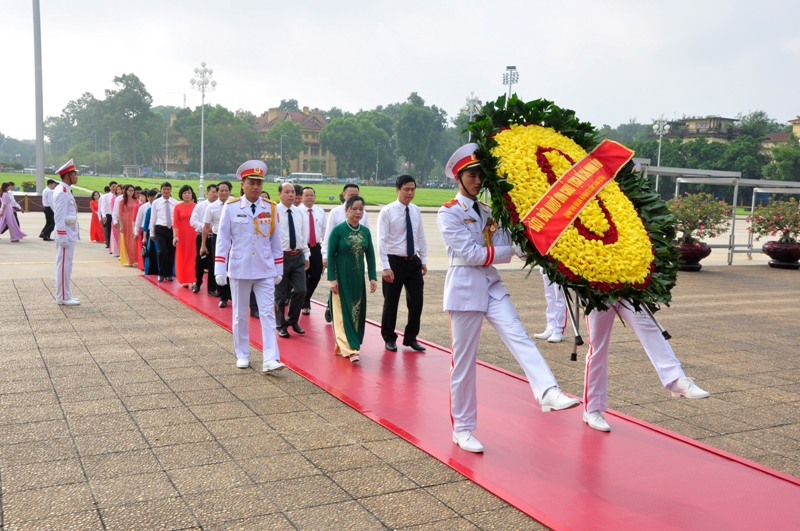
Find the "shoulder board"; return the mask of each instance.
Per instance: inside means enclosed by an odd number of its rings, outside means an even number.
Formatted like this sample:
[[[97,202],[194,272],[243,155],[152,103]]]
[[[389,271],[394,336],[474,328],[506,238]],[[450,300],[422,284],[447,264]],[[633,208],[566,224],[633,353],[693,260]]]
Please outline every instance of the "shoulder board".
[[[458,200],[454,198],[447,202],[442,205],[444,207],[449,208],[458,203]]]
[[[62,186],[62,190],[65,192],[67,192],[68,191],[66,187],[64,186]]]
[[[490,208],[492,208],[488,204],[484,202],[479,200],[478,202],[485,207]]]
[[[239,201],[239,198],[237,197],[232,197],[225,203],[227,204],[231,204],[235,203]]]

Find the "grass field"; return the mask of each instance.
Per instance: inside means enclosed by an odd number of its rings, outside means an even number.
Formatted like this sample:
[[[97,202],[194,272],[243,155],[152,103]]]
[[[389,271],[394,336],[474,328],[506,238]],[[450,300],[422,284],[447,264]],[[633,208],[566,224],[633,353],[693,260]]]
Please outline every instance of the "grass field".
[[[112,179],[120,183],[138,185],[144,188],[160,188],[163,178],[112,178],[105,176],[80,176],[77,186],[91,190],[96,190],[102,192],[104,188]],[[433,206],[437,207],[455,196],[455,190],[449,189],[433,189],[421,188],[417,191],[414,203],[419,206]],[[377,205],[388,204],[396,199],[396,192],[394,187],[371,186],[360,186],[361,194],[369,205]],[[314,184],[318,204],[339,204],[338,196],[344,186],[340,184]],[[35,176],[31,175],[0,173],[0,180],[4,182],[13,181],[20,189],[22,181],[35,180]],[[176,180],[169,180],[173,187],[173,194],[177,196],[178,189],[185,184],[191,184],[197,194],[198,181]],[[278,183],[267,182],[264,186],[264,190],[268,192],[273,200],[278,198]],[[75,195],[90,195],[87,191],[75,190]],[[238,194],[238,186],[234,183],[234,194]],[[56,178],[59,176],[45,176],[49,178]]]

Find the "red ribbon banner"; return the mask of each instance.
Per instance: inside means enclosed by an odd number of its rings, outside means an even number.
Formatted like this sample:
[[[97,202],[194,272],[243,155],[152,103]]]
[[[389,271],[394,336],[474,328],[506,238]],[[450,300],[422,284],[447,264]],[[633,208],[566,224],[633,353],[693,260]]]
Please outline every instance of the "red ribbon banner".
[[[586,206],[634,155],[633,151],[614,141],[604,140],[600,145],[566,172],[533,207],[523,220],[528,238],[542,255],[547,255],[563,233],[574,221]]]

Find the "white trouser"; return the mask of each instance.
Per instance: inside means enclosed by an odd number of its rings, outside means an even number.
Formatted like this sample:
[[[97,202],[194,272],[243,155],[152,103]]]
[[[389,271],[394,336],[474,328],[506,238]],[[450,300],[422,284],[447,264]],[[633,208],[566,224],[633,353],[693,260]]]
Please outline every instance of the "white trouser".
[[[229,278],[233,308],[233,325],[234,347],[237,358],[249,359],[250,354],[249,333],[249,305],[251,288],[255,295],[259,310],[259,318],[262,332],[263,352],[263,360],[280,360],[279,351],[276,338],[275,315],[273,311],[268,311],[273,308],[275,287],[273,279],[241,279]]]
[[[566,311],[566,303],[563,292],[558,284],[551,282],[547,275],[543,273],[542,275],[544,287],[544,293],[547,305],[546,310],[546,328],[561,334],[565,332],[567,314]]]
[[[56,245],[56,265],[55,278],[56,300],[60,302],[72,299],[70,283],[75,245],[75,242],[70,242],[66,248]]]
[[[584,407],[587,412],[608,410],[607,390],[608,386],[608,354],[611,332],[617,313],[636,334],[642,344],[662,383],[665,387],[685,375],[680,363],[673,350],[651,318],[644,311],[634,312],[629,302],[618,302],[609,306],[608,312],[593,310],[586,318],[590,347],[586,359],[584,397]]]
[[[453,354],[450,379],[451,401],[451,417],[454,431],[475,430],[477,420],[477,406],[476,369],[478,345],[483,317],[493,326],[502,341],[521,366],[530,384],[536,400],[540,402],[545,391],[557,384],[554,376],[535,344],[526,331],[508,295],[499,300],[490,297],[487,311],[449,311]]]

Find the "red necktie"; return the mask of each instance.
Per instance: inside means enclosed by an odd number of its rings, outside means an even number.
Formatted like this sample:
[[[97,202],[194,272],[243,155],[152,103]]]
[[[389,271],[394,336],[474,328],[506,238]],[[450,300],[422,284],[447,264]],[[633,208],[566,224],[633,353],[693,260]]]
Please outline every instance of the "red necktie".
[[[317,244],[316,240],[315,227],[315,223],[313,215],[312,209],[308,209],[309,217],[309,247],[315,247]]]

